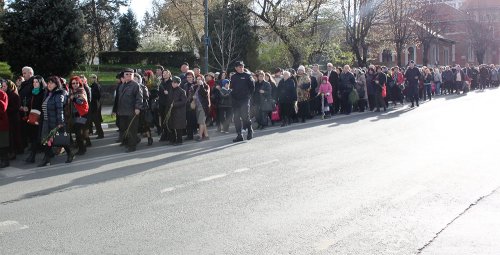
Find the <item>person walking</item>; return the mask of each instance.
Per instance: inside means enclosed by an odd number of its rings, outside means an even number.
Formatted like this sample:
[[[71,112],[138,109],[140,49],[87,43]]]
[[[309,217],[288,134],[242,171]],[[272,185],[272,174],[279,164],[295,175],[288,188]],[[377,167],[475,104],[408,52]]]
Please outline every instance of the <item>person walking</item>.
[[[249,111],[250,105],[250,99],[255,89],[255,82],[252,77],[250,73],[245,72],[245,66],[243,61],[237,61],[235,68],[236,72],[231,78],[230,83],[232,91],[231,91],[234,119],[237,136],[232,142],[238,142],[243,141],[242,133],[242,127],[247,129],[247,140],[251,140],[253,138],[253,134],[252,123],[250,117]]]
[[[101,86],[99,83],[98,77],[95,75],[91,75],[92,83],[90,87],[92,100],[89,106],[89,112],[88,116],[89,120],[89,129],[92,130],[92,127],[95,126],[97,135],[96,139],[100,139],[104,138],[104,133],[101,124],[103,120],[101,110],[102,112],[101,91]]]
[[[410,61],[409,66],[406,71],[405,74],[406,81],[408,82],[408,97],[411,102],[411,107],[414,107],[415,103],[418,108],[419,104],[419,97],[418,93],[419,85],[419,79],[421,75],[419,70],[415,65],[414,60]]]

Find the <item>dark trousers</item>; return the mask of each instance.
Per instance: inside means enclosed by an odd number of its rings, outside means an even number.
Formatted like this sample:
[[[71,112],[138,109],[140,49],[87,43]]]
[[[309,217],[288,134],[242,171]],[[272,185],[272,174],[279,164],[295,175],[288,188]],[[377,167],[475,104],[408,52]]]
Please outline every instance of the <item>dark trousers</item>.
[[[281,103],[279,104],[280,110],[280,115],[281,119],[284,124],[289,124],[291,123],[292,115],[292,111],[294,111],[294,108],[293,103]]]
[[[135,148],[138,143],[140,140],[137,135],[138,131],[139,121],[139,116],[133,116],[121,115],[120,118],[120,131],[122,135],[121,136],[126,146],[130,148]]]
[[[197,129],[197,124],[196,113],[194,110],[188,109],[186,113],[187,124],[186,129],[186,134],[188,139],[192,139],[194,136],[194,134]]]
[[[170,131],[168,135],[170,143],[171,142],[177,144],[182,144],[182,138],[184,129],[170,129]]]
[[[259,106],[259,108],[257,110],[257,123],[261,126],[268,126],[268,112],[266,111],[262,111]]]
[[[386,107],[386,103],[382,95],[382,94],[381,90],[380,92],[376,92],[375,97],[375,106],[377,111],[381,110],[380,109],[380,107],[383,107],[385,111]]]
[[[430,84],[425,84],[424,87],[424,91],[423,95],[424,101],[427,100],[427,95],[429,98],[430,101],[431,99],[432,89],[432,85]]]
[[[84,124],[74,123],[73,126],[73,131],[74,131],[79,152],[86,152],[85,139],[85,126]]]
[[[301,117],[302,122],[305,122],[305,119],[309,117],[310,115],[310,105],[308,101],[304,101],[302,102],[298,102],[298,115],[300,119]]]
[[[369,94],[368,97],[368,103],[370,111],[373,111],[375,107],[375,95],[373,94]]]
[[[349,102],[349,97],[350,91],[346,91],[348,92],[342,92],[341,96],[342,112],[344,114],[350,114],[352,111],[352,105],[350,101]]]
[[[412,105],[413,105],[415,101],[418,107],[419,104],[419,90],[418,85],[409,85],[408,90],[408,99],[411,101]]]
[[[364,112],[367,107],[367,100],[363,98],[360,98],[357,103],[359,113],[360,112]]]
[[[101,137],[105,134],[104,133],[101,124],[100,116],[93,116],[89,118],[87,122],[88,124],[87,130],[92,131],[94,125],[96,129],[96,134]]]
[[[232,117],[232,108],[230,107],[220,107],[216,110],[218,111],[217,116],[217,123],[218,127],[222,126],[222,130],[227,132],[229,129],[229,125],[231,121]]]
[[[233,101],[233,110],[236,133],[239,135],[241,135],[242,126],[250,131],[252,127],[252,123],[249,114],[250,100],[244,100],[242,101]]]

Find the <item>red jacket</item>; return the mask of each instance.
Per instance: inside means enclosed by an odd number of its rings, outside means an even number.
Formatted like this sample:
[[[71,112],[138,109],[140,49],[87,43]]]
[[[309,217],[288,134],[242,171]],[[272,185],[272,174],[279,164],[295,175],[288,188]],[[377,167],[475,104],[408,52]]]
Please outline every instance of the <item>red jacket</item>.
[[[0,131],[9,131],[9,121],[7,113],[8,99],[8,97],[6,93],[2,90],[0,90]]]

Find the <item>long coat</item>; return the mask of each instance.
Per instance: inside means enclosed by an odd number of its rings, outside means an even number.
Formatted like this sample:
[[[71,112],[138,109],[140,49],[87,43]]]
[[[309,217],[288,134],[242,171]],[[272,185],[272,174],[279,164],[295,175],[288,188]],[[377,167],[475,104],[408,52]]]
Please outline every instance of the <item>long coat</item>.
[[[42,120],[46,114],[47,116],[47,121],[43,121],[42,128],[41,139],[45,138],[51,130],[55,128],[59,125],[65,125],[64,110],[65,95],[62,89],[57,89],[51,92],[46,92],[45,100],[47,101],[47,105],[46,112],[42,112],[41,116]]]
[[[172,105],[171,114],[168,123],[170,129],[186,129],[186,111],[187,99],[186,92],[182,88],[178,87],[176,88],[172,88],[171,93],[169,93],[168,102]]]
[[[7,92],[8,98],[8,102],[7,112],[9,121],[10,137],[10,146],[14,152],[19,152],[23,150],[21,141],[22,141],[20,136],[21,132],[20,125],[20,113],[19,109],[21,105],[20,102],[20,96],[13,91]]]
[[[6,93],[2,90],[0,90],[0,148],[5,148],[9,147],[9,121],[7,111],[8,101],[8,97]]]

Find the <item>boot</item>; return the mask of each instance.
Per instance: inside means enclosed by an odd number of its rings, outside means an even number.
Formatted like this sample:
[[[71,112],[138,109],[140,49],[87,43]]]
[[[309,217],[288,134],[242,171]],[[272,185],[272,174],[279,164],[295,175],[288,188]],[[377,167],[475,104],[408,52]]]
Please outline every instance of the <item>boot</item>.
[[[153,138],[152,137],[148,137],[148,141],[147,145],[150,146],[153,144]]]
[[[50,157],[46,155],[45,155],[43,159],[41,164],[38,165],[38,167],[41,167],[50,166]]]
[[[233,140],[234,143],[243,141],[243,138],[241,134],[237,134],[239,135],[234,139]]]
[[[36,154],[34,152],[30,152],[30,155],[26,158],[25,162],[28,163],[35,163],[35,158]]]
[[[70,163],[74,160],[75,156],[75,154],[74,154],[70,152],[69,154],[68,152],[67,159],[65,162],[66,163]]]
[[[253,131],[252,127],[249,127],[248,130],[247,136],[247,140],[251,140],[253,137]]]
[[[91,139],[87,137],[86,139],[85,137],[85,143],[87,147],[91,147],[92,145],[90,140]]]

